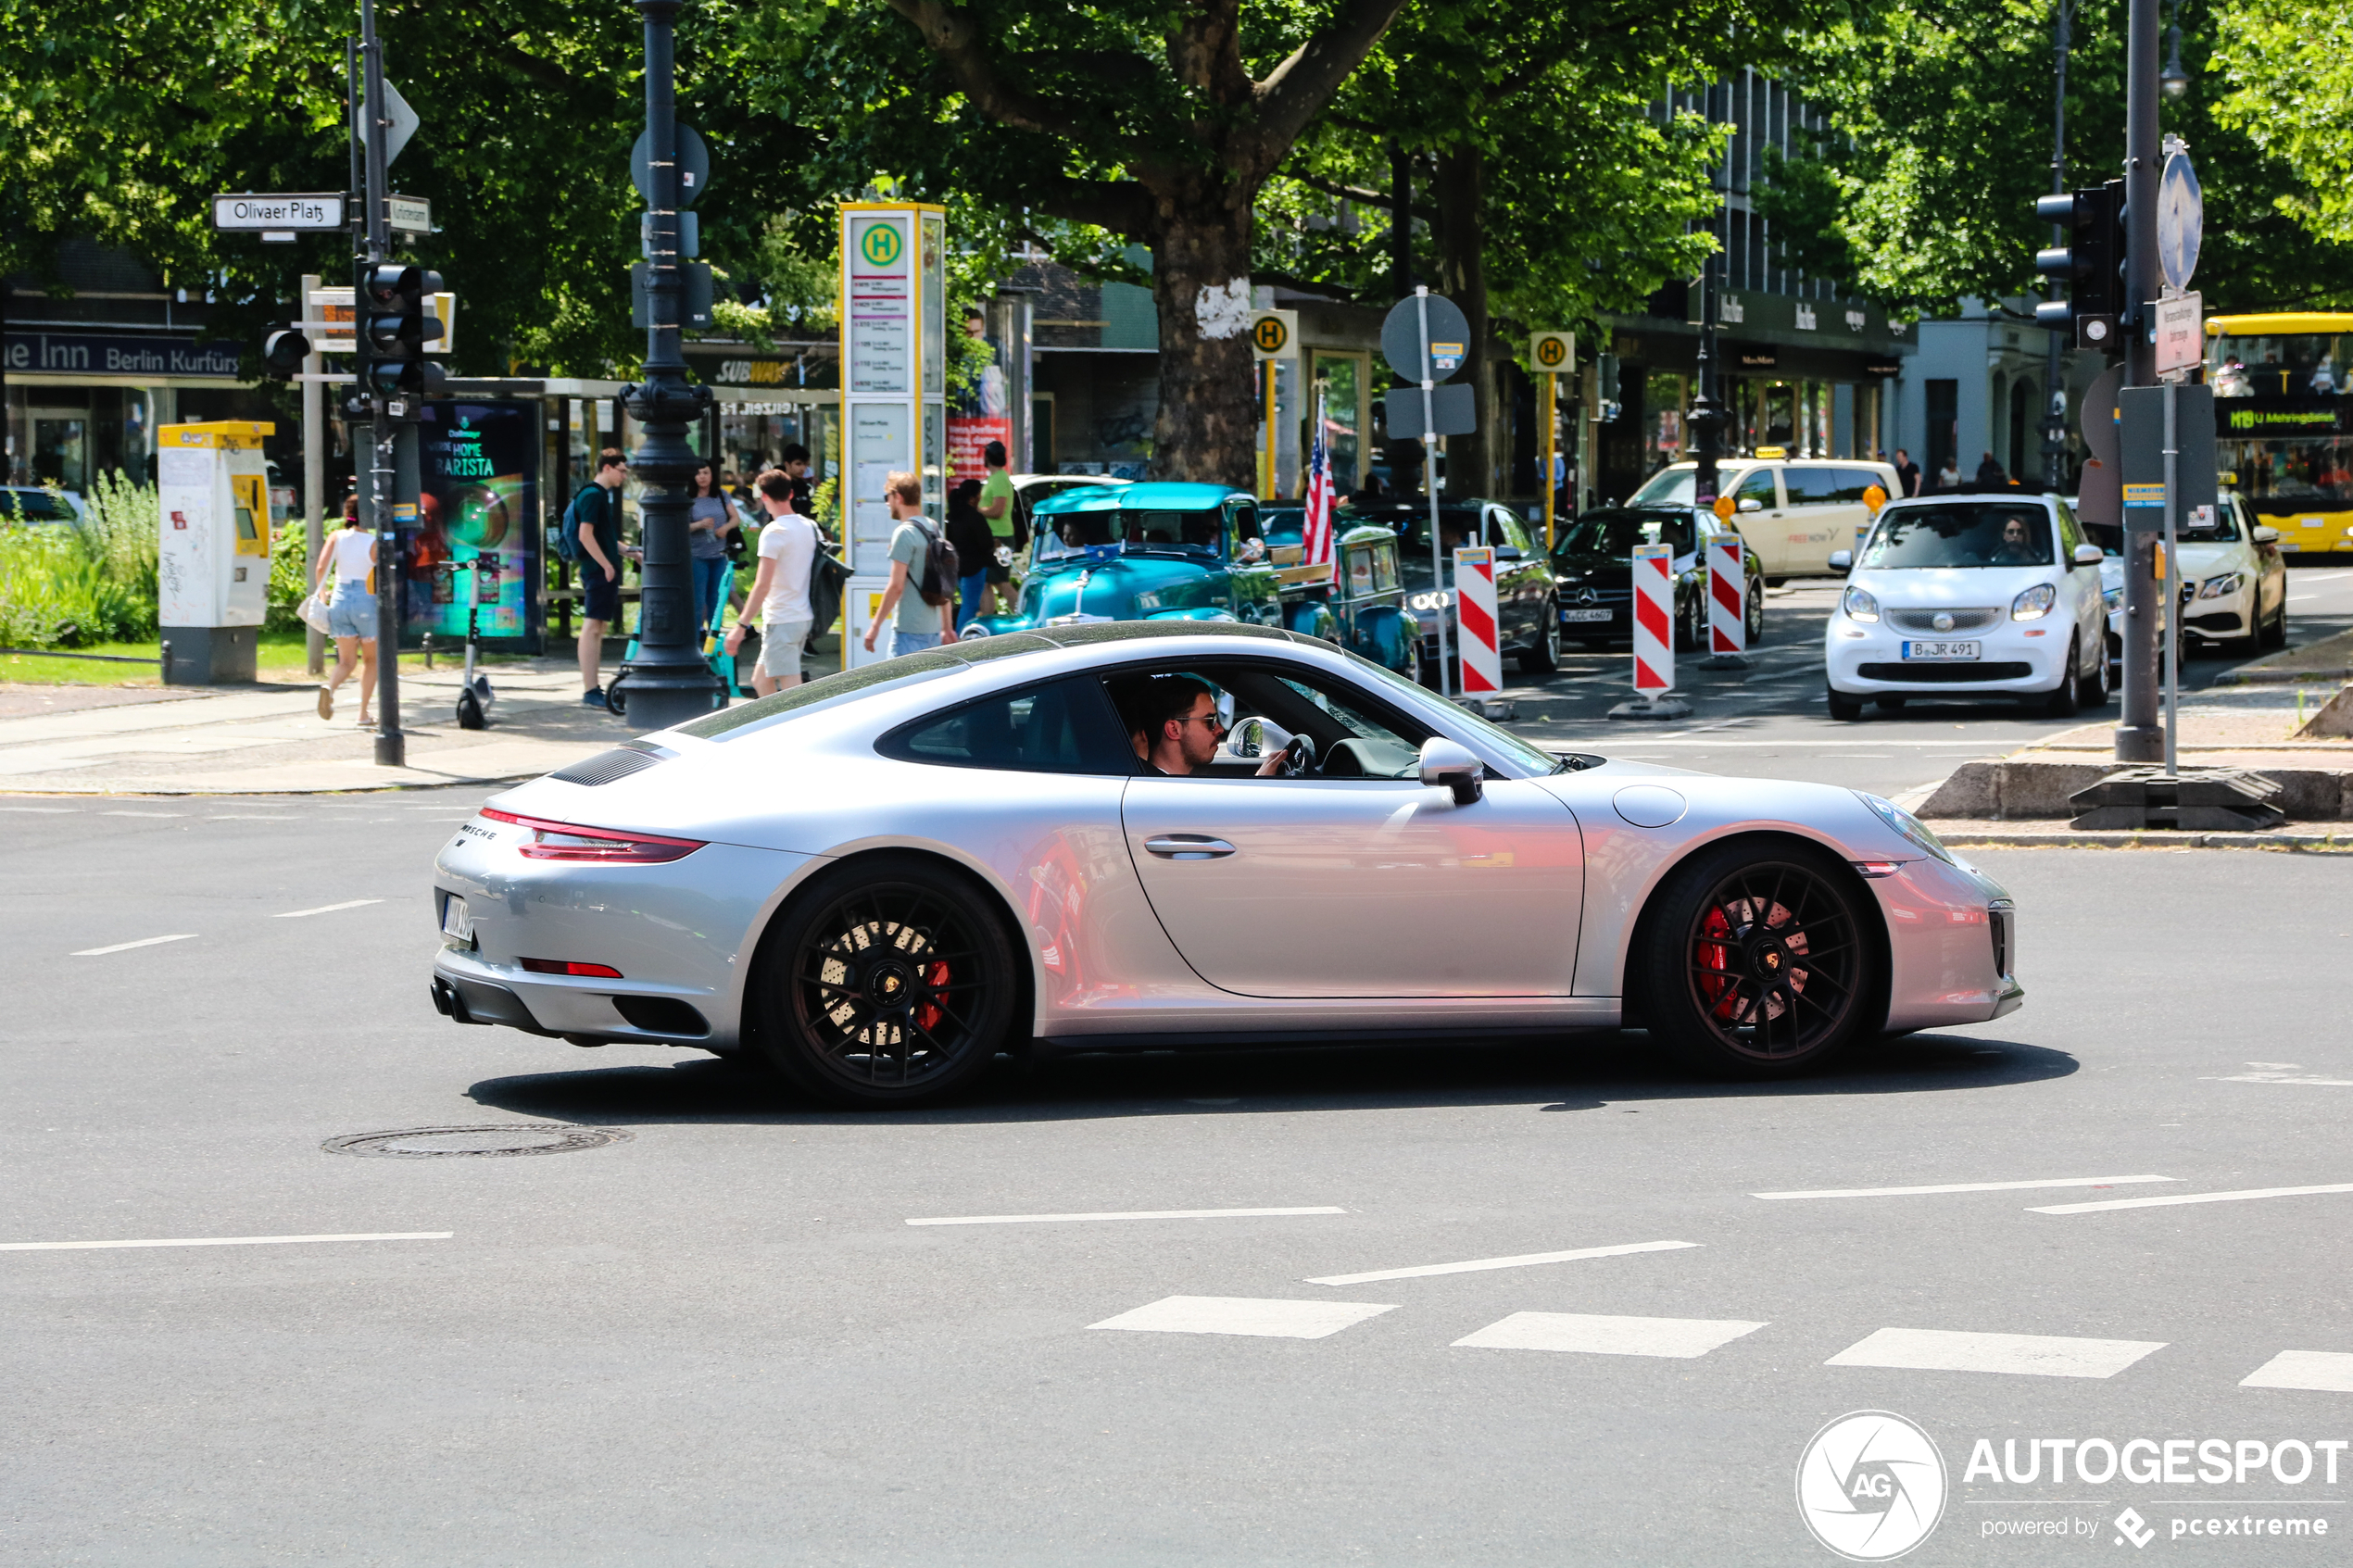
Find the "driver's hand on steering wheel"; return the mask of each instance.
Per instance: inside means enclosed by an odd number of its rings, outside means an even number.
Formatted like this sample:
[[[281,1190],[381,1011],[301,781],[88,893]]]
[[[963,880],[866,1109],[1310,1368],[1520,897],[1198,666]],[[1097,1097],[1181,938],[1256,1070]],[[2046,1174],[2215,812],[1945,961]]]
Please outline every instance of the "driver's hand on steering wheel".
[[[1290,754],[1287,749],[1278,749],[1265,757],[1257,768],[1255,776],[1264,778],[1285,776]]]

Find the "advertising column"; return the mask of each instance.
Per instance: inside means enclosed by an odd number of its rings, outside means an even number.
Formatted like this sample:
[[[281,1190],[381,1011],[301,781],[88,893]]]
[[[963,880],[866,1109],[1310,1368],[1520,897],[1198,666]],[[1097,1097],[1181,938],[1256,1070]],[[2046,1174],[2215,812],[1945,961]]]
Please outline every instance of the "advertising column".
[[[844,557],[854,574],[845,592],[843,655],[846,669],[877,661],[888,654],[887,627],[870,654],[862,644],[889,579],[889,541],[895,529],[885,495],[888,474],[910,470],[921,476],[925,513],[937,521],[945,516],[945,463],[948,430],[945,395],[944,210],[924,204],[846,203],[841,207],[843,467],[841,494]]]

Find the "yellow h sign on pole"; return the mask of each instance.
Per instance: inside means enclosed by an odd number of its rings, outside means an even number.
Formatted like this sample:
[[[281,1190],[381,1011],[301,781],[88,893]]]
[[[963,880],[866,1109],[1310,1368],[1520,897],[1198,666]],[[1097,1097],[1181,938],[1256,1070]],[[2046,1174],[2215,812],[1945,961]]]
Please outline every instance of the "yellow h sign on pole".
[[[1556,395],[1557,378],[1563,373],[1574,373],[1576,362],[1576,337],[1570,332],[1542,332],[1532,335],[1529,362],[1541,379],[1541,420],[1542,431],[1541,481],[1545,543],[1548,558],[1554,546],[1555,536]]]
[[[1294,309],[1256,309],[1251,317],[1250,334],[1254,358],[1263,369],[1265,417],[1264,450],[1261,455],[1261,496],[1270,500],[1276,498],[1278,470],[1277,424],[1278,414],[1277,392],[1280,362],[1300,357],[1298,314]]]

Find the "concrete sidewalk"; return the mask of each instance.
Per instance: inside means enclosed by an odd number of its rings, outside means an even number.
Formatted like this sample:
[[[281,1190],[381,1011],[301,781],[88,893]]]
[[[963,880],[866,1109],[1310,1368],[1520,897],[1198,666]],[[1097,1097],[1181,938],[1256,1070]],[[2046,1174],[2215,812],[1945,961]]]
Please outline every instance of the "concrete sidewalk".
[[[2293,822],[2353,821],[2353,740],[2294,738],[2298,716],[2288,709],[2183,708],[2177,756],[2183,767],[2246,769],[2267,776],[2283,786],[2276,803]],[[2070,817],[2077,814],[2070,797],[2115,770],[2113,716],[2063,732],[1995,760],[1965,762],[1912,809],[1944,831],[1945,822],[1999,822]]]
[[[354,682],[343,686],[332,721],[317,717],[315,684],[250,685],[194,696],[176,688],[131,699],[108,688],[60,688],[47,710],[0,719],[0,790],[14,793],[180,795],[302,794],[510,782],[537,776],[604,749],[637,732],[622,719],[580,705],[578,674],[568,661],[538,660],[488,667],[496,696],[487,730],[470,732],[457,727],[454,705],[461,676],[455,667],[401,671],[407,767],[384,769],[373,762],[374,731],[358,728],[359,694]]]

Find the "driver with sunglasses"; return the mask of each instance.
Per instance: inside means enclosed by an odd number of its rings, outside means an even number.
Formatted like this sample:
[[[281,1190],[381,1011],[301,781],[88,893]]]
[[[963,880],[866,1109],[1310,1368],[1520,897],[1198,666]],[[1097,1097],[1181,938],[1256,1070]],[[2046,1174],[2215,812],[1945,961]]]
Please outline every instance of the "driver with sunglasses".
[[[1131,741],[1140,760],[1157,771],[1169,776],[1189,776],[1209,765],[1216,757],[1218,745],[1227,727],[1220,721],[1214,694],[1205,683],[1188,675],[1151,676],[1124,696],[1120,705],[1129,722]],[[1278,749],[1265,758],[1256,771],[1260,777],[1277,776],[1287,755]]]

